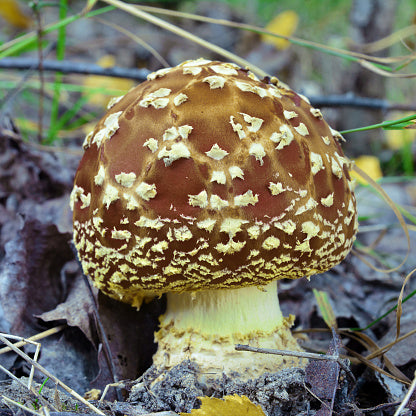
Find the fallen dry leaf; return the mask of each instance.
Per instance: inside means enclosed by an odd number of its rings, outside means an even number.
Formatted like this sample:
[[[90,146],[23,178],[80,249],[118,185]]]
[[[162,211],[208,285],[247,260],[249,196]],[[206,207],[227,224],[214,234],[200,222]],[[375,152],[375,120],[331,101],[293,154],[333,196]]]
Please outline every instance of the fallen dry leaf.
[[[355,164],[366,173],[373,179],[375,180],[379,179],[383,176],[380,165],[380,161],[377,157],[369,155],[362,155],[354,160]],[[367,184],[367,181],[359,175],[353,170],[350,173],[351,177],[361,184]]]
[[[0,0],[0,15],[10,24],[16,27],[21,29],[25,29],[29,27],[32,23],[32,19],[23,12],[18,3],[17,0]]]
[[[314,395],[322,402],[321,408],[316,415],[322,416],[331,415],[338,386],[338,382],[340,369],[340,365],[336,361],[316,360],[311,360],[305,370],[305,381],[309,384],[309,388]],[[342,345],[339,337],[333,330],[333,338],[330,343],[327,354],[329,355],[339,356],[339,350]]]
[[[296,29],[298,24],[299,18],[298,14],[292,10],[286,10],[274,17],[267,25],[265,29],[278,35],[287,36],[289,37],[292,36]],[[290,46],[290,42],[288,40],[276,37],[269,35],[263,35],[262,40],[267,43],[273,44],[276,48],[282,50],[287,48]]]
[[[85,282],[79,273],[75,280],[71,286],[67,297],[65,301],[61,303],[54,309],[43,313],[37,316],[47,322],[65,320],[67,325],[79,328],[94,345],[97,343],[97,340],[95,328],[92,324],[94,322],[92,301],[89,295]]]
[[[66,289],[60,277],[62,268],[74,256],[68,243],[71,234],[61,234],[53,224],[45,225],[36,220],[27,220],[17,236],[5,245],[5,257],[2,261],[0,275],[0,303],[4,312],[4,316],[10,326],[10,331],[15,334],[23,336],[30,336],[38,325],[35,316],[52,309],[64,299]]]

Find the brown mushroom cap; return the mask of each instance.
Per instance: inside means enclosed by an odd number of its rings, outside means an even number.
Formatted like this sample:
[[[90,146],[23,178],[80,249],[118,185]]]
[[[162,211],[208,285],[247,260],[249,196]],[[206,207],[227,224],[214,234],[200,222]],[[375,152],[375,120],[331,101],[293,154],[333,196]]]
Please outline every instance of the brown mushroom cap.
[[[120,99],[111,101],[108,111],[84,142],[85,152],[77,171],[71,201],[74,214],[74,240],[84,270],[101,290],[111,296],[136,305],[146,296],[155,296],[168,291],[193,291],[205,289],[236,288],[248,285],[264,285],[281,278],[298,278],[326,271],[343,260],[351,248],[357,229],[356,205],[348,172],[348,163],[338,142],[340,135],[329,127],[318,110],[311,107],[307,100],[279,82],[260,81],[251,73],[233,64],[199,60],[155,72]]]

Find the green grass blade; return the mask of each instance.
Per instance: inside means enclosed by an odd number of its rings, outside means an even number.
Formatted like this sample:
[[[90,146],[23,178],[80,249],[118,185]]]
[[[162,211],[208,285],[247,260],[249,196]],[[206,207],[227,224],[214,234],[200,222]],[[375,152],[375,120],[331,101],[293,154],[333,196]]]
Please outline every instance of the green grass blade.
[[[416,113],[408,116],[395,120],[386,121],[384,122],[358,128],[346,130],[339,132],[342,134],[365,131],[371,130],[379,128],[386,129],[403,129],[413,125],[416,119]]]
[[[61,116],[56,121],[54,125],[50,130],[51,142],[49,143],[53,143],[57,138],[58,132],[66,127],[70,120],[74,118],[78,112],[82,109],[89,100],[89,96],[82,96]]]
[[[370,328],[379,322],[391,313],[397,310],[397,304],[391,308],[386,312],[382,315],[367,325],[366,327],[362,328],[350,328],[351,331],[358,332],[364,331]],[[411,298],[416,295],[416,290],[414,290],[407,296],[402,300],[402,304],[404,303]]]
[[[1,46],[0,47],[0,59],[9,56],[15,55],[19,53],[27,48],[32,48],[36,46],[37,39],[37,35],[34,31],[18,38],[14,42],[9,42]],[[115,9],[115,7],[111,6],[107,6],[100,9],[89,12],[84,15],[80,13],[66,18],[63,20],[47,26],[44,28],[43,33],[46,34],[51,33],[76,21],[81,18],[86,17],[92,17],[106,13]]]

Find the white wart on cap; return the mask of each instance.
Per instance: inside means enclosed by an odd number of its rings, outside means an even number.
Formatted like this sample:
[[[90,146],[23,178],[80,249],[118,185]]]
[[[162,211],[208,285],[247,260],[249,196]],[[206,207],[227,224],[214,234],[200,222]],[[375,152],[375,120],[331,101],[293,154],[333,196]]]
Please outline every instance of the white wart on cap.
[[[232,64],[197,60],[151,74],[148,79],[113,104],[84,143],[85,152],[76,175],[71,204],[74,214],[74,239],[84,271],[102,291],[111,296],[138,306],[142,298],[163,293],[264,285],[279,278],[298,278],[326,271],[344,259],[351,248],[357,228],[355,201],[348,172],[348,163],[332,130],[323,119],[319,110],[312,108],[306,100],[283,84],[260,81],[251,73]]]

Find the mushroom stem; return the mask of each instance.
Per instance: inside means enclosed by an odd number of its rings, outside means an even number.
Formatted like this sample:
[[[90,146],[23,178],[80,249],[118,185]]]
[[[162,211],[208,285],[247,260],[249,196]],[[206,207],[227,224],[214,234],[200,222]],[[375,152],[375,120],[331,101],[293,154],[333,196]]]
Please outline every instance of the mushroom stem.
[[[295,317],[284,318],[280,309],[277,294],[277,282],[275,281],[268,285],[260,288],[254,286],[237,289],[200,291],[196,292],[168,293],[167,311],[161,318],[160,330],[154,335],[160,347],[153,358],[155,366],[168,369],[188,358],[198,364],[202,375],[208,375],[213,378],[220,378],[222,373],[239,372],[242,379],[256,378],[266,371],[275,372],[287,366],[303,366],[298,358],[280,357],[262,354],[255,355],[249,352],[236,351],[234,347],[236,343],[245,343],[252,346],[288,350],[301,350],[289,329]]]

